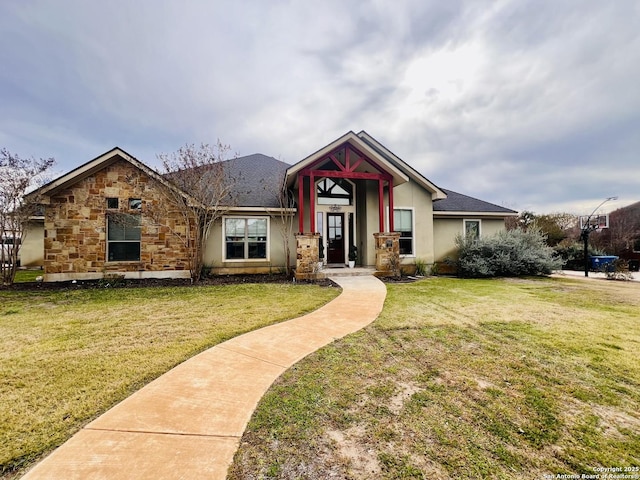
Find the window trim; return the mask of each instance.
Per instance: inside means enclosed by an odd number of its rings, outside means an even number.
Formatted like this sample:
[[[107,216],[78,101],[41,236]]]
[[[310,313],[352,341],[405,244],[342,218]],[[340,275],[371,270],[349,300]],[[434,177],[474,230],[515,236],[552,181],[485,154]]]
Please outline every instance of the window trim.
[[[222,246],[221,257],[223,262],[228,263],[237,263],[258,262],[265,263],[270,262],[270,248],[271,244],[270,231],[270,226],[271,220],[269,216],[263,216],[259,215],[251,216],[246,216],[226,215],[222,217]],[[226,219],[247,220],[255,219],[258,220],[266,220],[267,224],[266,239],[266,243],[265,247],[266,251],[266,258],[246,258],[247,250],[246,223],[245,224],[245,258],[239,259],[230,259],[226,257],[227,246],[226,233]]]
[[[106,254],[105,263],[115,264],[116,263],[140,263],[142,256],[142,216],[138,213],[121,213],[111,212],[106,215],[106,231],[105,240],[106,244],[105,253]],[[118,216],[127,216],[138,217],[139,220],[140,240],[109,240],[109,229],[110,219]],[[135,243],[139,244],[139,256],[137,260],[109,260],[110,254],[110,243]]]
[[[396,210],[406,210],[411,211],[411,226],[412,230],[411,243],[411,254],[400,254],[401,258],[417,258],[416,228],[415,207],[405,206],[400,206],[394,205],[394,231],[396,231],[395,226]],[[387,231],[389,228],[389,209],[387,206]]]
[[[478,218],[466,218],[464,219],[463,220],[463,224],[462,228],[463,232],[463,238],[467,238],[467,228],[466,226],[467,222],[477,222],[478,224],[478,239],[480,239],[482,235],[482,220]]]

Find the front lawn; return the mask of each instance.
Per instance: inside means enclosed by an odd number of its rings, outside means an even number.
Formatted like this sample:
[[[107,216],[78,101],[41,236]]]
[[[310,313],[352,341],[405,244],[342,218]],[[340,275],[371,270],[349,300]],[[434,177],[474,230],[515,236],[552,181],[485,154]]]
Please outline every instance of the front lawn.
[[[16,283],[35,282],[38,277],[43,276],[43,270],[39,269],[17,269],[14,281]]]
[[[340,290],[312,285],[272,284],[241,284],[235,285],[200,287],[113,288],[88,290],[32,291],[0,290],[0,454],[1,478],[10,478],[71,436],[85,424],[150,381],[179,363],[207,348],[240,334],[312,311],[336,296]]]
[[[263,398],[244,435],[229,475],[229,479],[264,478],[308,479],[325,478],[368,479],[515,478],[564,478],[558,474],[597,475],[597,468],[623,468],[618,474],[639,475],[640,457],[640,285],[633,283],[555,279],[501,280],[468,280],[436,278],[409,284],[388,285],[388,297],[380,318],[367,328],[319,350],[286,372]]]

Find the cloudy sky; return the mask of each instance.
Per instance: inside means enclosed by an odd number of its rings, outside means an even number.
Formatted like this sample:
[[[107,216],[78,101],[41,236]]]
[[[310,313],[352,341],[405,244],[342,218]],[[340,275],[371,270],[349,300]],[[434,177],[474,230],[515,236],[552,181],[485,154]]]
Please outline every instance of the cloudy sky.
[[[585,215],[608,196],[619,195],[619,200],[606,205],[608,211],[640,200],[640,2],[633,0],[507,0],[503,1],[457,0],[268,0],[1,0],[0,5],[0,146],[22,156],[55,157],[57,173],[64,173],[117,145],[153,166],[159,153],[174,151],[186,143],[215,143],[218,138],[241,156],[260,152],[293,164],[347,132],[365,130],[437,185],[515,209],[547,213],[566,211]]]

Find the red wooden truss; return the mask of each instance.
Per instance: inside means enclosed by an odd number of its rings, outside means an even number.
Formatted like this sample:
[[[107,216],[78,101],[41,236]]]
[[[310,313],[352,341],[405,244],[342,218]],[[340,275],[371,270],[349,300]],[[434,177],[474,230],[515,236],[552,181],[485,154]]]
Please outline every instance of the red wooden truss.
[[[386,184],[389,196],[389,230],[394,231],[393,200],[393,177],[376,162],[349,143],[344,143],[325,156],[315,161],[304,169],[298,172],[298,187],[299,233],[304,233],[304,178],[309,177],[310,229],[313,234],[316,230],[315,219],[315,180],[321,178],[341,178],[353,180],[370,180],[378,182],[379,207],[379,231],[384,233],[384,189]],[[378,172],[357,171],[360,166],[365,162]]]

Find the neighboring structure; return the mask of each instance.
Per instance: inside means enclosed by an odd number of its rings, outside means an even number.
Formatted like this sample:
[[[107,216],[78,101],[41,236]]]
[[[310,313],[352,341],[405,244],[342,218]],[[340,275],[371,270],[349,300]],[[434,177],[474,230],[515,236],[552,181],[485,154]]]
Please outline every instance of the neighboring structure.
[[[44,216],[32,216],[24,229],[19,252],[19,265],[22,267],[41,267],[43,264],[44,240]]]
[[[593,244],[610,254],[616,255],[628,263],[630,271],[640,271],[640,201],[618,209],[612,212],[609,216],[609,227],[593,233],[591,239]]]
[[[365,132],[349,132],[293,166],[260,154],[228,160],[225,164],[227,174],[234,178],[237,196],[208,234],[204,260],[214,273],[267,273],[295,263],[299,277],[313,276],[320,267],[345,266],[351,246],[357,247],[357,264],[388,271],[411,267],[418,258],[432,265],[455,255],[455,235],[487,235],[503,229],[505,218],[518,212],[437,187]],[[158,277],[185,277],[189,275],[187,247],[172,233],[185,227],[160,191],[171,186],[167,179],[119,148],[115,148],[41,188],[35,193],[44,199],[44,281],[100,278],[111,273],[133,278]],[[294,208],[289,208],[277,199],[284,185],[296,200]],[[290,258],[284,258],[284,240],[293,243]],[[157,212],[163,206],[164,218],[160,220],[146,213],[152,209]],[[291,221],[297,234],[291,234]]]

